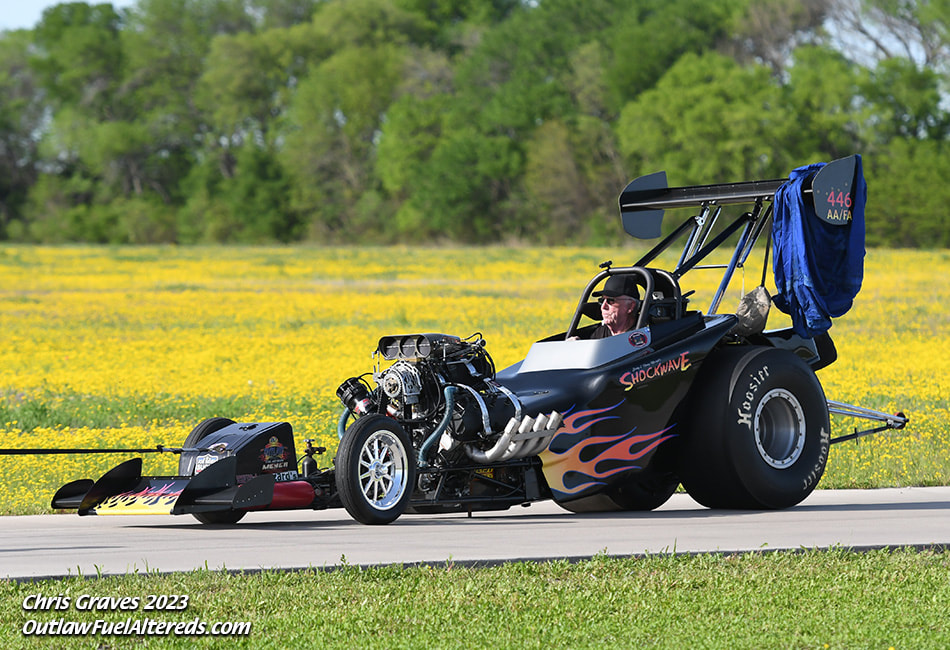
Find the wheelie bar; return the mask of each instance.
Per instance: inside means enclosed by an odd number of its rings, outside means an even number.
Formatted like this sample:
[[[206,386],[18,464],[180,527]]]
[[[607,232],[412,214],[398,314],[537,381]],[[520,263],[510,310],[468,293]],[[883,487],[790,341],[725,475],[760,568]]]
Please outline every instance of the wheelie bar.
[[[880,426],[859,431],[855,428],[853,433],[830,439],[832,444],[853,440],[869,435],[889,430],[896,430],[903,429],[910,420],[903,412],[892,414],[835,401],[827,400],[829,413],[833,414],[866,419],[884,423]]]

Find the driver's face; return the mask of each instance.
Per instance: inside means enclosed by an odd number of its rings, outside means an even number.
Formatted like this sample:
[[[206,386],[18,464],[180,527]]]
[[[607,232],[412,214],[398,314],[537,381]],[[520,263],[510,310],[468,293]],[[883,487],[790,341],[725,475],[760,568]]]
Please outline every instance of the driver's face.
[[[614,330],[622,331],[631,325],[632,315],[636,307],[636,300],[629,296],[609,297],[604,296],[600,298],[600,305],[604,324],[613,331]]]
[[[636,303],[630,296],[620,296],[613,298],[604,295],[600,300],[600,312],[604,319],[604,324],[609,325],[614,323],[619,324],[623,322],[633,313]]]

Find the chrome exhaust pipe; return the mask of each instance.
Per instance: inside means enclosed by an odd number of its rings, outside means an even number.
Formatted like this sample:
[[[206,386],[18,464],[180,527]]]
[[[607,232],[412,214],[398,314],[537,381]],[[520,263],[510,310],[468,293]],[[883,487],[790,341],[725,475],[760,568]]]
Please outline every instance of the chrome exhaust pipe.
[[[548,415],[540,414],[535,417],[527,416],[523,418],[512,417],[507,424],[504,431],[491,448],[487,450],[475,449],[470,443],[464,446],[465,452],[472,461],[483,464],[488,464],[537,455],[547,448],[562,423],[563,416],[555,410]]]

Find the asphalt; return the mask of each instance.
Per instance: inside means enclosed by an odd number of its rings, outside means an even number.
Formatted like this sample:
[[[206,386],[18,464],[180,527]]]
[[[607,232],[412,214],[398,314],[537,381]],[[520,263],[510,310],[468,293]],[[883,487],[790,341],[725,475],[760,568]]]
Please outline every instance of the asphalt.
[[[94,576],[140,572],[177,572],[201,568],[252,571],[271,569],[331,568],[342,565],[371,565],[437,563],[493,564],[507,561],[590,557],[597,554],[624,556],[661,553],[737,552],[840,547],[863,549],[889,547],[950,547],[950,487],[864,490],[819,490],[795,508],[779,511],[714,511],[701,507],[684,494],[677,494],[659,510],[643,513],[571,514],[550,501],[493,513],[437,515],[405,515],[388,526],[364,526],[350,519],[345,510],[256,512],[233,526],[204,526],[189,516],[110,516],[44,515],[0,518],[0,577],[19,580],[72,575]]]

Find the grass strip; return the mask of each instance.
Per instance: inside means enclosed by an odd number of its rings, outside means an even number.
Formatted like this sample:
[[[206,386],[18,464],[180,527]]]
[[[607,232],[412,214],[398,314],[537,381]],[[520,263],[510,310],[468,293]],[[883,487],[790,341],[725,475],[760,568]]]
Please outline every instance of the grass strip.
[[[188,648],[199,647],[258,648],[632,648],[945,648],[950,637],[950,554],[941,551],[881,550],[862,553],[835,548],[829,551],[754,553],[735,555],[660,555],[627,559],[602,556],[579,562],[514,563],[491,567],[434,566],[366,568],[237,574],[211,571],[0,583],[0,645],[6,648]],[[253,627],[247,636],[150,636],[84,635],[50,638],[22,634],[29,621],[123,621],[148,618],[168,623],[249,621]],[[77,611],[82,596],[138,599],[140,605],[132,611]],[[143,611],[147,595],[188,595],[187,609],[179,611]],[[24,610],[25,599],[37,595],[70,599],[64,610]]]

